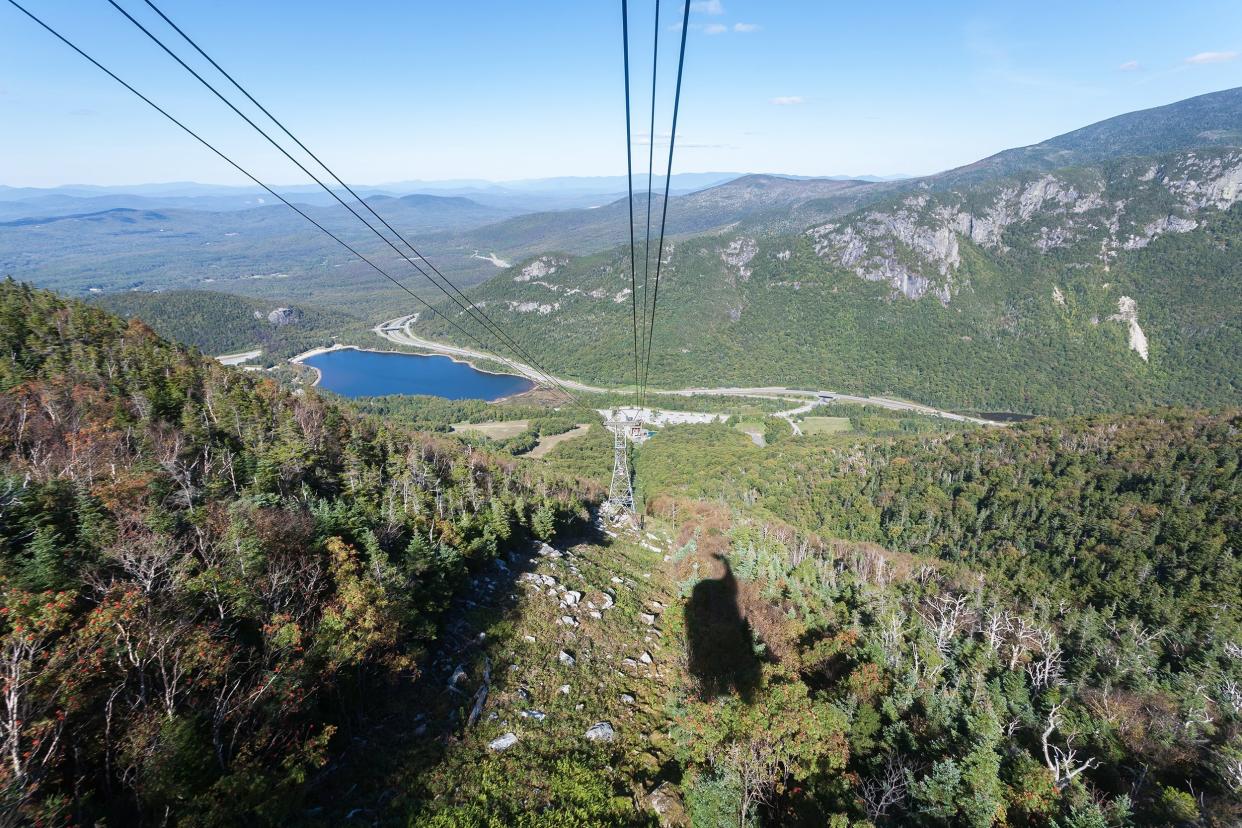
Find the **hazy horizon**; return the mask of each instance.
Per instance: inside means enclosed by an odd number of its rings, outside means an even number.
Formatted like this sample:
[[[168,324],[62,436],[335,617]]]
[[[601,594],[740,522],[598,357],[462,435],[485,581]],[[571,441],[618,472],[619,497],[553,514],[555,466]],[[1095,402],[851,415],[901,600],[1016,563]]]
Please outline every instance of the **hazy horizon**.
[[[1123,13],[1062,0],[1031,10],[976,2],[838,8],[817,4],[766,4],[753,0],[699,0],[692,5],[675,170],[774,170],[801,176],[932,174],[1114,116],[1242,84],[1242,6],[1218,0],[1198,0],[1173,18],[1154,0],[1132,3]],[[619,12],[614,6],[560,2],[532,6],[490,2],[463,7],[380,4],[363,10],[310,1],[292,17],[279,7],[228,0],[209,6],[172,0],[163,9],[348,181],[520,180],[625,174],[625,129]],[[120,181],[242,183],[235,172],[15,10],[6,6],[0,17],[0,115],[11,128],[0,134],[0,180],[13,186],[50,187]],[[265,180],[284,182],[294,178],[291,165],[105,3],[66,10],[53,5],[33,11]],[[631,30],[635,170],[644,169],[652,131],[659,156],[667,144],[677,49],[662,49],[656,124],[648,124],[651,30],[649,6],[634,3]],[[129,10],[189,59],[193,52],[140,3]],[[680,10],[669,4],[660,25],[661,47],[676,47]]]

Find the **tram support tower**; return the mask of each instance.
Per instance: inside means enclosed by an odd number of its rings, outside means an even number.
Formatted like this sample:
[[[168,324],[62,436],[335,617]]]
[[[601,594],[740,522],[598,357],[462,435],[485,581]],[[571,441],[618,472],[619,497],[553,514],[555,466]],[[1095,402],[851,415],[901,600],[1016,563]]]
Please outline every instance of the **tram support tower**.
[[[642,427],[639,421],[618,418],[609,420],[606,425],[614,435],[614,465],[609,494],[609,504],[618,509],[633,512],[635,504],[632,482],[628,459],[628,440],[640,435]]]

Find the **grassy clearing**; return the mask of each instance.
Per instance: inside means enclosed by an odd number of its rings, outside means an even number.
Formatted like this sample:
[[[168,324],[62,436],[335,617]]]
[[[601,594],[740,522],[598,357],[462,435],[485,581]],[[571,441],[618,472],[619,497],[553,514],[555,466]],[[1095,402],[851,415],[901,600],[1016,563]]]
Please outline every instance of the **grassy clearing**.
[[[576,428],[564,433],[541,438],[535,448],[528,452],[525,456],[535,458],[541,458],[551,451],[558,445],[569,440],[575,439],[586,435],[590,428],[590,424],[579,424]]]
[[[843,433],[852,430],[850,417],[834,417],[812,416],[800,420],[800,426],[805,434],[809,435]]]
[[[765,438],[766,428],[764,422],[748,420],[733,425],[735,429],[750,436],[753,442],[762,447],[766,444]]]
[[[501,422],[490,422],[480,423],[460,422],[452,424],[451,429],[456,433],[471,433],[495,440],[503,440],[512,438],[524,432],[529,427],[529,420],[524,419]]]

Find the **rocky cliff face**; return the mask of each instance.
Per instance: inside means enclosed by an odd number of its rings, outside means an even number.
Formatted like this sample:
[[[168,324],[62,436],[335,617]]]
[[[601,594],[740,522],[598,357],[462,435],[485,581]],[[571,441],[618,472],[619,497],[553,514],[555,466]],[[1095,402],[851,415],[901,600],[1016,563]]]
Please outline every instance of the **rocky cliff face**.
[[[1133,160],[1104,168],[1074,169],[959,189],[939,188],[933,179],[921,184],[922,192],[906,196],[891,206],[860,211],[840,221],[811,228],[808,232],[818,255],[869,280],[889,283],[895,293],[916,300],[930,293],[946,306],[963,286],[958,274],[962,261],[960,244],[967,242],[1002,255],[1024,245],[1042,254],[1071,248],[1084,264],[1098,264],[1107,270],[1119,251],[1140,249],[1162,234],[1191,232],[1200,226],[1200,214],[1226,210],[1242,198],[1242,150],[1187,152],[1154,160]]]

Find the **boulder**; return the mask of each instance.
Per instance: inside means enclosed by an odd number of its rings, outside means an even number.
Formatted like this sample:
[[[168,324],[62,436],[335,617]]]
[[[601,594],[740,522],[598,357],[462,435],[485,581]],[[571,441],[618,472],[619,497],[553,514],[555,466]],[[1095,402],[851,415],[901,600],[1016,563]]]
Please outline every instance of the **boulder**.
[[[683,799],[677,787],[666,781],[662,783],[649,793],[646,799],[648,806],[656,813],[661,828],[679,828],[690,824],[685,808]]]
[[[515,733],[509,732],[489,742],[488,748],[493,751],[503,751],[513,746],[518,742],[518,738]]]
[[[610,723],[605,721],[601,721],[596,723],[587,730],[584,737],[589,741],[612,741],[615,735],[615,731]]]
[[[297,323],[301,321],[302,315],[300,311],[294,308],[280,307],[268,312],[267,319],[274,326],[279,327]]]

